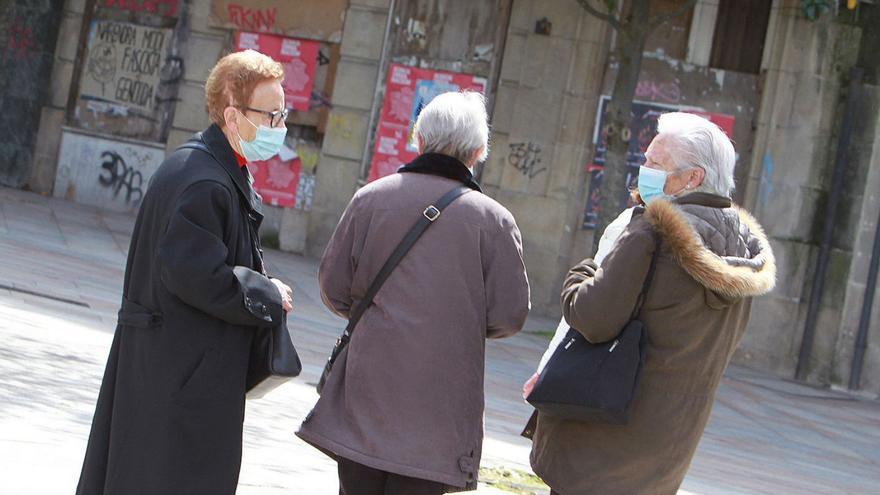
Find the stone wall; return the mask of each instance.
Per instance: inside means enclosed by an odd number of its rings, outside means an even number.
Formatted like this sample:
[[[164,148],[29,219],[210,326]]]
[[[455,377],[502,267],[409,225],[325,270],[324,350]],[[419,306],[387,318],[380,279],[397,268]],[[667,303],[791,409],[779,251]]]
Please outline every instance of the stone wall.
[[[841,80],[856,60],[859,30],[835,23],[829,16],[814,23],[801,18],[797,2],[785,0],[774,5],[765,49],[762,99],[757,121],[751,170],[746,187],[746,207],[753,211],[768,233],[777,257],[779,283],[772,294],[755,300],[749,329],[736,355],[737,362],[793,377],[803,332],[806,309],[830,181],[841,111]],[[852,248],[837,242],[831,259],[810,366],[810,381],[829,383],[838,326]]]

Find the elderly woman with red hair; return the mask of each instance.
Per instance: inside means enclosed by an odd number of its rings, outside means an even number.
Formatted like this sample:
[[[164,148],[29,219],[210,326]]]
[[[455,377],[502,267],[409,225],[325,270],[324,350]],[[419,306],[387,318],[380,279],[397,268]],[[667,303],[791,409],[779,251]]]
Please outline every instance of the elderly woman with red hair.
[[[285,313],[291,309],[291,288],[265,274],[257,233],[261,218],[259,196],[252,190],[245,162],[266,159],[277,153],[286,136],[282,65],[252,50],[223,57],[212,70],[206,85],[207,105],[212,125],[169,156],[154,175],[139,212],[130,247],[117,326],[97,404],[77,494],[235,494],[239,474],[246,385],[252,342],[257,331],[284,323]]]

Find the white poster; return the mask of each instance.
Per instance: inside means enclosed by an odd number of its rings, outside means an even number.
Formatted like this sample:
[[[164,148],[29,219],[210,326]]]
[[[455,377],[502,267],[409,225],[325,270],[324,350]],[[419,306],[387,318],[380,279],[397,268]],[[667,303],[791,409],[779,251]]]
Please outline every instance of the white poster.
[[[172,34],[172,29],[152,28],[129,23],[103,20],[93,22],[90,31],[87,56],[81,81],[80,92],[81,97],[113,102],[142,110],[149,111],[153,109],[161,76],[160,72],[165,63],[168,48]]]

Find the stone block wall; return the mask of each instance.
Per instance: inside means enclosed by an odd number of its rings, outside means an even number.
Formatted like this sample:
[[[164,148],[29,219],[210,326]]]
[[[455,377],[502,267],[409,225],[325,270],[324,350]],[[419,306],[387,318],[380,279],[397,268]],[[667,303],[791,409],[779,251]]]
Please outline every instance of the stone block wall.
[[[524,255],[532,290],[533,311],[539,314],[559,315],[559,287],[574,258],[581,259],[590,253],[573,253],[574,237],[582,217],[587,184],[584,166],[592,133],[600,86],[610,39],[610,27],[588,14],[573,0],[554,0],[550,1],[514,0],[492,118],[492,131],[490,155],[482,170],[482,181],[487,193],[508,208],[516,218],[523,235]],[[536,22],[545,17],[552,25],[549,35],[535,34]]]
[[[796,1],[781,0],[774,5],[765,50],[762,99],[756,125],[752,164],[746,187],[745,206],[752,210],[767,231],[777,257],[778,285],[772,294],[755,300],[749,329],[736,355],[737,362],[793,377],[799,353],[827,201],[843,109],[843,80],[857,58],[860,30],[837,23],[830,16],[812,23],[802,18]],[[823,295],[812,355],[809,364],[809,381],[825,384],[840,381],[832,369],[852,256],[852,241],[843,236],[835,239]]]
[[[303,227],[295,230],[282,229],[281,247],[294,249],[294,245],[311,255],[318,256],[322,253],[345,207],[357,188],[361,170],[361,161],[370,126],[370,111],[374,96],[390,0],[352,0],[346,16],[340,50],[341,54],[333,91],[333,105],[329,116],[320,159],[317,166],[312,210],[308,215],[291,209],[285,210],[282,225]]]

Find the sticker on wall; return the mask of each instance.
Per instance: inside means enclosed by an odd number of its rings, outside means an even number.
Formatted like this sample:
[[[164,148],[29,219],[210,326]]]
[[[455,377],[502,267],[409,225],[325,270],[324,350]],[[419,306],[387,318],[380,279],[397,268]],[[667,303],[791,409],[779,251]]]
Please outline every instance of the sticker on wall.
[[[314,82],[315,71],[318,60],[320,42],[289,38],[269,34],[245,32],[237,32],[235,36],[235,47],[237,51],[248,49],[252,49],[264,54],[281,63],[284,68],[285,76],[282,83],[285,93],[285,99],[287,107],[302,112],[308,111]]]
[[[389,68],[384,100],[377,128],[373,155],[369,177],[369,182],[396,172],[400,166],[409,162],[418,155],[412,137],[412,129],[421,110],[436,96],[444,92],[469,90],[485,93],[486,79],[466,74],[411,67],[392,63]]]

